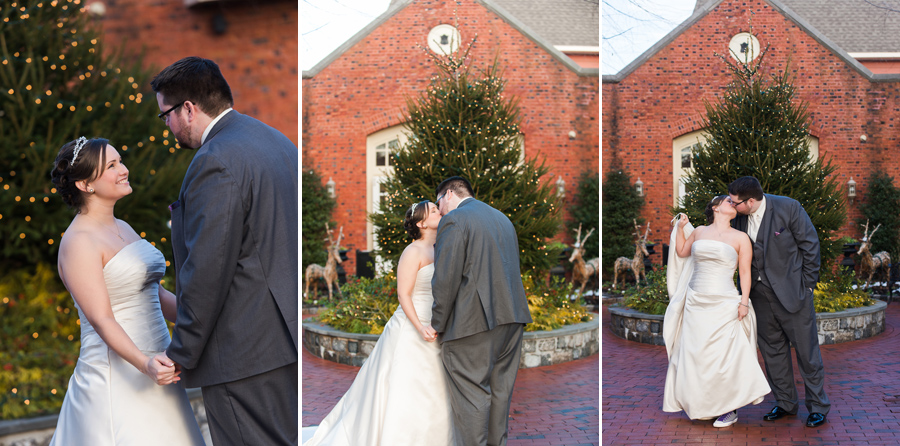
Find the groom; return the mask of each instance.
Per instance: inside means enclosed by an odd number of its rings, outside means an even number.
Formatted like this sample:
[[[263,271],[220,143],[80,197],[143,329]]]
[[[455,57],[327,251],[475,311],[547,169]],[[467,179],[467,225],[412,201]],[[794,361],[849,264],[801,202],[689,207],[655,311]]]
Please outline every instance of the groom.
[[[505,445],[507,441],[508,417],[513,387],[520,359],[524,325],[532,322],[521,278],[517,235],[511,222],[503,213],[476,199],[470,183],[461,176],[446,178],[437,188],[437,204],[442,215],[438,228],[432,284],[434,300],[431,326],[440,334],[443,364],[448,375],[451,401],[454,417],[454,435],[459,445]]]
[[[170,206],[177,295],[177,315],[172,340],[162,359],[180,365],[186,387],[201,387],[213,443],[217,445],[296,445],[298,440],[298,254],[298,152],[296,146],[281,133],[255,119],[234,111],[231,90],[217,65],[212,61],[191,56],[166,67],[151,82],[163,118],[182,147],[197,149],[184,178],[178,200]]]
[[[798,394],[794,383],[790,351],[792,344],[805,385],[805,403],[809,413],[805,426],[816,427],[824,424],[830,408],[829,400],[824,390],[824,367],[819,347],[813,296],[813,291],[818,280],[820,261],[820,248],[816,230],[804,208],[794,199],[776,195],[764,194],[757,178],[748,176],[737,179],[728,186],[729,201],[739,214],[732,223],[736,229],[747,232],[753,244],[750,297],[757,317],[758,345],[765,363],[767,379],[776,399],[776,406],[764,416],[764,420],[771,421],[790,415],[796,415],[798,408]]]

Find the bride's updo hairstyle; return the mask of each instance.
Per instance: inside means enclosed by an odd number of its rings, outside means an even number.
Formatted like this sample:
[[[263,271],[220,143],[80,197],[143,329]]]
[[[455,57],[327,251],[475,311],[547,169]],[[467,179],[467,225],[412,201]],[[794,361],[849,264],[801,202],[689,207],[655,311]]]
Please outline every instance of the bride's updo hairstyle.
[[[712,207],[718,207],[728,197],[725,195],[720,195],[715,197],[710,201],[705,210],[705,215],[707,220],[707,224],[712,224],[714,220],[715,213]]]
[[[427,213],[429,200],[425,200],[414,204],[408,209],[405,215],[404,226],[409,236],[414,240],[418,240],[421,236],[421,231],[417,224],[419,222],[425,219]]]
[[[63,145],[56,158],[51,174],[51,181],[55,185],[56,191],[67,205],[78,213],[80,212],[85,203],[87,193],[80,190],[76,187],[76,182],[81,181],[93,182],[102,174],[100,167],[106,164],[106,147],[109,143],[107,139],[99,138],[88,139],[81,137]]]

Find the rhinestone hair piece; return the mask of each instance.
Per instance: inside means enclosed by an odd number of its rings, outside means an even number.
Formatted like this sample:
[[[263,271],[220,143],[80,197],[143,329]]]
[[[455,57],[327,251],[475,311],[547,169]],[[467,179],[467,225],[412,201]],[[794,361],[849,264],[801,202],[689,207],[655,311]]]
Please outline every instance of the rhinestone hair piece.
[[[411,216],[414,216],[416,210],[418,205],[421,203],[417,202],[415,204],[414,202],[410,209],[411,213]]]
[[[76,160],[79,153],[86,144],[88,140],[83,136],[80,136],[76,141],[73,158],[72,163],[73,164],[74,164]]]

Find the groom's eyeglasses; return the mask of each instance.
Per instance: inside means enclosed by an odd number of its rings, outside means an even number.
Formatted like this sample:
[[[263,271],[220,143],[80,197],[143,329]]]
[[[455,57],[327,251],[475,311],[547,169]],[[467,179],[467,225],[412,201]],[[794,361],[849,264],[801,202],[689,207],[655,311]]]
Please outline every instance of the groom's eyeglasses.
[[[162,113],[158,114],[158,118],[165,122],[167,118],[167,115],[179,107],[180,107],[184,104],[183,102],[179,104],[174,106]]]
[[[436,201],[435,202],[439,208],[440,206],[440,202],[445,195],[446,195],[449,190],[447,191],[446,191],[442,194],[438,196]]]
[[[729,198],[726,200],[734,207],[736,207],[744,203],[750,199],[746,199],[744,200],[739,202],[735,202]]]

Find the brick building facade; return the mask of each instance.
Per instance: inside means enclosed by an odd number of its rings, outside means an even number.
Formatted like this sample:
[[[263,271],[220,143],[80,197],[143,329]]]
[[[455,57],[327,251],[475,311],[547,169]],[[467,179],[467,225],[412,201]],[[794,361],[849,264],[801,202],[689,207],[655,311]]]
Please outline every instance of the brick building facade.
[[[334,180],[337,203],[332,219],[344,228],[343,247],[350,250],[349,261],[342,265],[349,275],[356,272],[355,251],[373,249],[374,243],[366,215],[377,205],[379,181],[390,167],[378,164],[376,153],[380,155],[404,143],[401,118],[407,98],[425,89],[437,71],[426,54],[429,33],[441,25],[457,27],[463,47],[477,34],[477,42],[469,55],[472,66],[488,66],[498,55],[507,82],[506,94],[520,97],[524,149],[527,157],[539,156],[545,160],[550,170],[544,181],[555,182],[561,177],[566,183],[569,203],[579,175],[586,169],[599,169],[599,73],[595,59],[592,68],[584,68],[495,2],[488,0],[403,0],[393,2],[389,10],[311,70],[302,74],[302,165],[304,169],[315,169],[325,181]],[[598,32],[594,44],[599,47]]]
[[[299,144],[299,115],[298,6],[296,2],[279,0],[241,1],[167,0],[94,0],[85,3],[90,14],[98,20],[104,32],[107,52],[123,44],[127,54],[143,54],[143,65],[155,73],[177,60],[189,56],[198,56],[213,60],[218,64],[232,90],[236,110],[265,122],[283,133],[295,143]]]
[[[651,242],[668,243],[670,210],[680,192],[678,182],[681,157],[702,135],[702,121],[705,114],[704,101],[716,102],[731,77],[724,64],[715,54],[727,54],[733,36],[750,31],[748,25],[752,18],[752,32],[761,47],[770,46],[765,65],[766,69],[782,71],[790,58],[790,68],[796,76],[797,98],[808,103],[811,116],[810,140],[819,157],[830,157],[837,168],[835,175],[839,183],[846,185],[851,178],[857,183],[858,196],[854,204],[848,204],[848,219],[840,235],[861,236],[855,222],[860,216],[859,201],[865,198],[867,182],[875,168],[881,168],[897,179],[900,172],[897,150],[900,146],[900,74],[876,74],[804,18],[781,2],[762,0],[737,1],[719,0],[700,5],[689,19],[617,75],[603,76],[602,163],[604,174],[614,169],[623,169],[636,181],[641,180],[646,195],[642,215],[652,226]],[[900,50],[897,38],[891,38],[896,51]],[[653,263],[661,262],[657,255]]]

